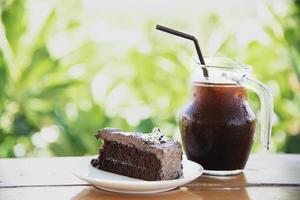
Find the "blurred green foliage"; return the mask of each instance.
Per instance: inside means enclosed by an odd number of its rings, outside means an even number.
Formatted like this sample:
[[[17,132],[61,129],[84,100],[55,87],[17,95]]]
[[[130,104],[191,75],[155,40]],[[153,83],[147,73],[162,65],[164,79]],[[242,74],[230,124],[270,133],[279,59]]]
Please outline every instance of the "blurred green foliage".
[[[127,130],[149,131],[155,126],[159,126],[170,136],[178,137],[177,115],[189,97],[189,61],[193,49],[185,43],[175,42],[169,37],[158,36],[154,32],[154,19],[145,20],[143,30],[144,46],[120,44],[112,42],[96,42],[84,33],[87,23],[79,1],[60,3],[34,1],[12,0],[10,1],[0,1],[1,20],[0,25],[0,157],[38,156],[51,155],[77,155],[96,154],[99,144],[93,136],[97,129],[105,126],[118,127]],[[269,42],[265,43],[255,39],[251,39],[241,47],[237,36],[232,32],[225,34],[219,42],[218,52],[253,66],[254,76],[269,85],[274,95],[275,111],[276,115],[274,123],[272,141],[272,151],[300,153],[300,38],[300,1],[296,1],[288,5],[288,10],[282,17],[268,3],[266,12],[272,16],[272,23],[263,26],[263,31]],[[205,40],[221,30],[226,21],[216,13],[211,13],[204,17],[202,26],[206,29]],[[259,104],[254,102],[258,99],[253,95],[249,95],[254,108],[258,110]],[[174,22],[183,28],[189,27],[183,22]],[[116,23],[115,18],[111,17],[111,24]],[[258,143],[253,150],[258,151]],[[113,34],[111,40],[117,40]],[[121,22],[118,26],[123,27]]]

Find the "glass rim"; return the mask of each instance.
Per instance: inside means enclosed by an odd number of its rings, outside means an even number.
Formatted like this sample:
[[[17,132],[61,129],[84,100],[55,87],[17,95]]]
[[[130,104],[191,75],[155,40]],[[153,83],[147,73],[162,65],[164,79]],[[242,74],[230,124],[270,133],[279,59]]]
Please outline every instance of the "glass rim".
[[[235,65],[231,66],[226,66],[226,64],[223,65],[219,64],[204,64],[206,65],[201,64],[198,58],[194,56],[193,57],[192,59],[195,64],[201,67],[213,68],[220,69],[230,70],[235,71],[239,71],[243,70],[244,71],[251,72],[252,70],[252,69],[251,65],[239,63],[236,62]],[[213,58],[211,57],[205,56],[204,59]],[[215,58],[217,58],[216,56]],[[224,58],[226,58],[225,56]]]

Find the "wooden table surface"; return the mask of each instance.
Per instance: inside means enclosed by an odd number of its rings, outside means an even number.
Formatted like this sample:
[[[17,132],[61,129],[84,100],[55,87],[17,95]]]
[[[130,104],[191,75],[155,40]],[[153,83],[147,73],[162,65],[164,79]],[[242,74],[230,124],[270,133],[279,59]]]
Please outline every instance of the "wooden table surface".
[[[73,199],[77,200],[81,199],[85,200],[98,199],[105,199],[109,200],[114,199],[141,199],[145,200],[152,199],[158,200],[163,199],[181,200],[206,199],[290,199],[300,200],[300,155],[255,155],[251,156],[243,173],[237,176],[225,177],[220,177],[202,176],[191,183],[171,191],[149,195],[127,195],[108,192],[98,189],[82,181],[74,176],[70,171],[73,165],[79,161],[83,157],[65,157],[43,158],[0,159],[0,200],[29,199]]]

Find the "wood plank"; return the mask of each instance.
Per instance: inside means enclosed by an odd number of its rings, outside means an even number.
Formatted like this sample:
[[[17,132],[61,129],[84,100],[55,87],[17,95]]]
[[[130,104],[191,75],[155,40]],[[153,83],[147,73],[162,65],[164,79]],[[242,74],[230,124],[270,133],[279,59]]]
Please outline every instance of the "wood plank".
[[[118,199],[135,200],[143,199],[144,200],[170,200],[168,199],[177,200],[191,200],[208,199],[213,200],[226,199],[230,200],[235,199],[243,200],[254,199],[264,200],[271,199],[280,199],[299,200],[300,192],[300,187],[258,187],[236,188],[234,190],[226,188],[213,187],[209,188],[195,188],[191,189],[184,187],[171,191],[167,192],[149,195],[125,195],[108,192],[89,186],[73,186],[47,187],[28,187],[6,188],[0,188],[0,199],[20,200],[21,199],[41,199],[45,200],[60,199],[87,200],[97,199],[110,200]]]
[[[14,186],[47,185],[65,185],[84,184],[86,183],[74,176],[71,172],[71,170],[75,163],[79,162],[83,158],[79,157],[53,157],[49,158],[28,158],[6,159],[0,159],[0,187],[5,186]]]
[[[294,186],[300,186],[300,155],[254,155],[251,156],[244,173],[237,176],[227,177],[215,177],[203,176],[199,178],[192,183],[188,184],[189,187],[232,187],[269,185],[267,186],[278,185],[283,186],[287,185]],[[71,169],[75,163],[79,162],[83,157],[57,157],[55,158],[31,158],[9,159],[0,159],[0,187],[32,186],[49,185],[82,185],[86,183],[73,176]]]

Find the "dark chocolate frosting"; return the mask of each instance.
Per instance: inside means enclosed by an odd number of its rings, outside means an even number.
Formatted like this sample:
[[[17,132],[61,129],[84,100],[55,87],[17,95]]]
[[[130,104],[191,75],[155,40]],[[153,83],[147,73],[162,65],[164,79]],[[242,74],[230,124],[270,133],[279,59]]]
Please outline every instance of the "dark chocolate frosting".
[[[97,139],[101,139],[109,141],[116,141],[123,144],[132,145],[137,146],[135,147],[145,148],[148,146],[154,146],[161,149],[167,148],[171,145],[178,143],[168,138],[161,132],[159,128],[154,128],[151,133],[130,132],[126,132],[116,128],[104,128],[97,131],[96,137]]]

